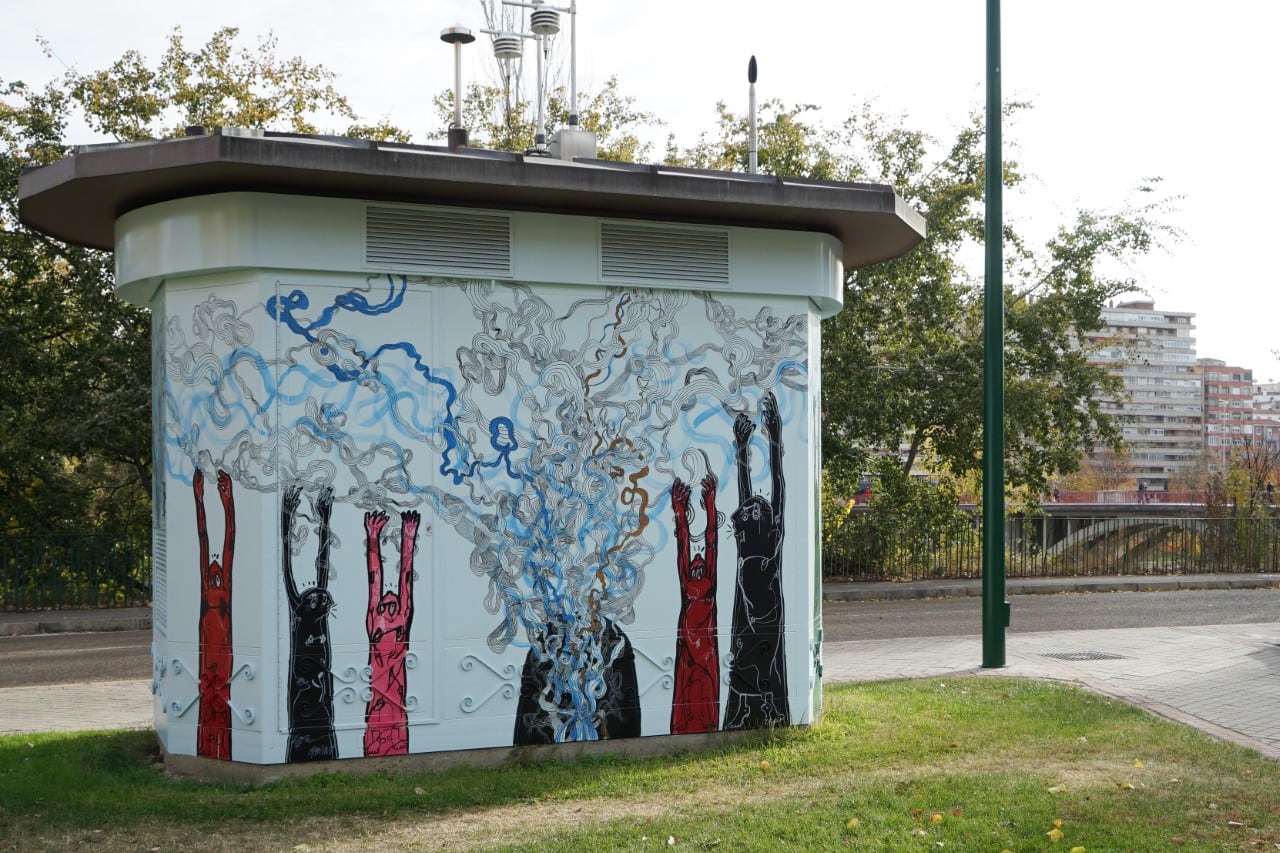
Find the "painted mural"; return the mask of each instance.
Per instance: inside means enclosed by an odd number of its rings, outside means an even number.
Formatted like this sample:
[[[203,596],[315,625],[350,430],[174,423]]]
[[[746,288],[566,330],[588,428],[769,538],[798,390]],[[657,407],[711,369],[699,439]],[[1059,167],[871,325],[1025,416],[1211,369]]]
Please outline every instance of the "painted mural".
[[[301,761],[430,750],[431,726],[477,712],[506,718],[507,743],[520,745],[776,725],[790,722],[782,574],[785,504],[784,435],[800,440],[807,430],[810,317],[689,291],[591,289],[381,276],[351,283],[281,284],[263,300],[236,300],[232,291],[188,293],[165,316],[165,475],[195,491],[202,562],[200,755],[230,756],[231,560],[236,534],[232,494],[252,493],[279,518],[279,624],[289,663],[281,678],[288,721],[284,760]],[[460,668],[487,671],[498,685],[481,698],[437,696],[443,677],[420,661],[439,660],[482,625]],[[216,476],[226,519],[221,558],[209,557],[201,485]],[[737,557],[732,578],[718,585],[720,541],[731,532]],[[347,727],[361,726],[362,752],[339,746]],[[717,599],[732,594],[732,623],[720,625]],[[728,518],[717,507],[737,499]]]
[[[774,393],[766,392],[763,399],[761,421],[768,437],[771,495],[768,499],[751,491],[750,439],[756,425],[744,414],[737,415],[734,426],[739,505],[731,517],[738,554],[737,588],[735,593],[731,650],[732,662],[724,729],[738,729],[790,724],[784,640],[784,607],[780,561],[782,544],[785,484],[782,469],[781,422]]]
[[[703,552],[691,555],[690,515],[690,486],[678,478],[673,483],[671,494],[677,552],[676,556],[681,599],[677,628],[675,671],[671,719],[671,733],[679,734],[715,731],[719,725],[720,687],[717,630],[717,558],[719,517],[715,508],[716,479],[711,473],[702,479],[701,494],[706,526],[703,538]]]
[[[293,549],[296,542],[304,538],[295,523],[301,504],[303,487],[291,484],[285,489],[281,515],[283,576],[289,611],[288,633],[289,639],[288,706],[289,729],[288,761],[335,759],[338,753],[334,724],[334,684],[329,617],[336,603],[328,588],[331,572],[333,489],[328,485],[322,486],[312,502],[311,518],[318,528],[315,564],[315,584],[301,587],[295,578]]]
[[[225,470],[217,473],[217,489],[223,515],[224,536],[220,553],[211,556],[204,496],[204,473],[198,469],[192,474],[198,540],[201,589],[199,620],[199,710],[197,740],[197,755],[228,761],[231,756],[231,719],[230,698],[233,658],[231,610],[231,583],[236,529],[232,482]]]
[[[398,582],[394,590],[385,586],[381,547],[382,532],[390,518],[383,512],[365,513],[366,550],[369,592],[366,626],[369,642],[369,669],[371,686],[367,704],[364,755],[369,756],[405,754],[409,752],[408,719],[407,666],[410,660],[408,647],[413,611],[414,554],[421,517],[417,510],[401,513]]]

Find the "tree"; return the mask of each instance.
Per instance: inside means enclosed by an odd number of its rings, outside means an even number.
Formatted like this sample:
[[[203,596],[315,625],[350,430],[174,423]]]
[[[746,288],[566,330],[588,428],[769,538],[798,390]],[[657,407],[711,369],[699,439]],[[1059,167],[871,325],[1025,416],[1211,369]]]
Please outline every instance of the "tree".
[[[1062,478],[1062,486],[1072,491],[1115,490],[1136,485],[1133,466],[1130,453],[1124,449],[1106,448],[1085,458],[1079,470],[1071,473]]]
[[[1250,516],[1263,509],[1269,515],[1274,504],[1274,484],[1280,477],[1280,447],[1254,438],[1235,451],[1230,458],[1230,469],[1227,480],[1236,487],[1232,490],[1238,506],[1246,507]],[[1268,493],[1268,484],[1273,488]]]
[[[960,260],[980,249],[983,231],[984,136],[982,115],[972,114],[948,145],[865,106],[833,131],[802,121],[809,107],[788,108],[773,100],[762,109],[759,159],[761,172],[890,184],[927,218],[928,237],[903,257],[846,274],[845,310],[823,324],[824,466],[836,488],[848,488],[877,455],[898,455],[907,472],[926,451],[942,471],[958,477],[981,469],[982,399],[982,289]],[[1107,273],[1115,265],[1152,250],[1160,237],[1175,234],[1159,220],[1165,208],[1158,201],[1109,213],[1081,211],[1041,247],[1034,247],[1012,227],[1006,225],[1006,485],[1031,496],[1044,492],[1053,473],[1075,471],[1084,451],[1098,445],[1121,446],[1120,432],[1095,401],[1098,393],[1118,394],[1118,379],[1090,362],[1084,332],[1102,327],[1101,311],[1107,300],[1133,287],[1130,281]],[[746,123],[720,106],[719,136],[671,155],[694,166],[741,167],[746,161]],[[1024,179],[1017,161],[1005,161],[1004,185],[1018,188]],[[1009,117],[1028,107],[1015,102],[1005,108]]]
[[[817,110],[815,105],[798,105],[788,108],[780,100],[770,99],[760,105],[757,137],[758,171],[767,174],[797,176],[828,180],[836,179],[840,166],[828,143],[827,134],[805,120],[806,115]],[[723,101],[716,104],[717,124],[715,135],[703,134],[692,148],[681,151],[673,137],[669,138],[666,159],[669,164],[728,171],[747,171],[749,162],[749,117],[730,112]]]
[[[649,156],[651,146],[641,141],[634,130],[642,125],[662,123],[654,114],[636,108],[634,98],[621,94],[616,77],[611,77],[597,93],[579,94],[579,119],[581,128],[597,134],[597,159],[640,163]],[[463,124],[469,131],[471,146],[523,153],[534,146],[535,122],[529,115],[535,106],[498,86],[471,83],[463,94]],[[562,86],[549,93],[545,117],[548,136],[569,123],[569,105]],[[454,93],[450,90],[436,95],[434,102],[440,122],[441,136],[452,121]]]
[[[129,51],[104,70],[83,74],[73,71],[39,91],[18,82],[0,84],[0,368],[6,380],[0,387],[0,532],[109,530],[142,533],[150,528],[150,313],[115,297],[110,254],[67,245],[25,228],[18,222],[17,181],[22,169],[54,162],[71,152],[64,138],[69,120],[78,112],[92,129],[120,142],[180,134],[187,124],[233,125],[316,133],[318,120],[346,122],[347,133],[404,140],[408,136],[385,121],[363,126],[345,99],[333,89],[331,72],[297,58],[280,60],[273,37],[261,40],[255,50],[235,48],[236,28],[222,28],[199,50],[189,50],[175,28],[158,63],[152,67],[137,51]]]

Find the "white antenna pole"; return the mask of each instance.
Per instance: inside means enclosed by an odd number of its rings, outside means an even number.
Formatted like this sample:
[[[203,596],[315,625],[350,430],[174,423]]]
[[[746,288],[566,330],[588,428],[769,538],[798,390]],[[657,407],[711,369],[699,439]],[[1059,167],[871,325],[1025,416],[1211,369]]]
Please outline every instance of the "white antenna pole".
[[[570,44],[570,98],[569,125],[574,126],[579,125],[576,79],[576,0],[572,0],[569,7],[571,29]]]
[[[750,59],[748,69],[749,91],[749,173],[756,174],[758,169],[757,107],[756,102],[756,90],[755,85],[757,77],[757,66],[756,59],[753,54]]]
[[[529,22],[532,33],[511,34],[519,37],[535,39],[538,54],[536,90],[537,94],[537,118],[535,130],[535,148],[540,152],[545,152],[547,142],[545,128],[545,90],[546,64],[549,60],[550,46],[550,38],[559,32],[560,28],[557,12],[568,10],[546,5],[545,0],[533,0],[527,3],[516,0],[502,0],[503,5],[524,7],[533,10],[530,16]],[[576,103],[576,87],[573,99]]]
[[[537,65],[537,120],[535,132],[535,147],[540,148],[546,145],[544,113],[544,57],[546,36],[538,35],[536,39],[538,60]]]

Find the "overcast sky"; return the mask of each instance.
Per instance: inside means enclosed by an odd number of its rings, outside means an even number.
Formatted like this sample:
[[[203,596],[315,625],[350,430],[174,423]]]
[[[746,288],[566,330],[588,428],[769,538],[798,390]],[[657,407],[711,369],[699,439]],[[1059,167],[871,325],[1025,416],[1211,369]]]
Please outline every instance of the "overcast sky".
[[[1196,4],[1150,0],[1003,0],[1003,76],[1005,97],[1031,100],[1036,108],[1005,128],[1005,141],[1035,180],[1005,198],[1006,218],[1032,233],[1047,234],[1077,208],[1116,209],[1145,178],[1162,177],[1164,192],[1182,197],[1174,223],[1186,231],[1187,240],[1139,264],[1131,273],[1161,308],[1197,312],[1198,353],[1253,369],[1257,381],[1280,380],[1280,304],[1264,206],[1280,196],[1280,179],[1272,165],[1280,53],[1274,46],[1280,6],[1249,0]],[[590,91],[616,74],[622,91],[667,122],[653,133],[658,157],[668,131],[686,146],[713,126],[716,101],[746,112],[746,60],[757,55],[759,97],[817,104],[832,125],[866,99],[944,138],[985,100],[984,0],[726,2],[578,0],[579,87]],[[137,0],[121,3],[45,0],[7,8],[0,36],[0,80],[40,84],[60,74],[63,62],[84,72],[100,69],[131,48],[155,61],[172,26],[181,25],[189,47],[199,46],[220,25],[238,26],[247,47],[270,30],[279,38],[278,53],[324,64],[339,75],[337,86],[365,118],[387,117],[425,143],[435,122],[430,99],[452,85],[452,50],[438,40],[441,28],[460,22],[477,31],[484,25],[479,0],[360,3],[313,0],[306,4],[237,0],[208,3]],[[464,78],[490,78],[494,66],[485,40],[464,49]],[[58,59],[46,58],[36,43],[37,34],[48,38]]]

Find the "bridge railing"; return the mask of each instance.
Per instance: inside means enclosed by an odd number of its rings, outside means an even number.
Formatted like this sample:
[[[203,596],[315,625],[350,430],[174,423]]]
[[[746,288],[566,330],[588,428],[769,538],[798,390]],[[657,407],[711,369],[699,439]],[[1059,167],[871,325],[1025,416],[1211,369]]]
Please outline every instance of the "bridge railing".
[[[1031,518],[1006,520],[1006,572],[1008,577],[1035,577],[1121,575],[1168,575],[1234,572],[1280,572],[1280,518],[1183,518],[1167,516],[1108,518],[1090,516],[1068,517],[1057,515]],[[949,524],[945,529],[931,529],[927,523],[910,521],[887,528],[872,527],[867,515],[851,515],[843,529],[824,542],[823,576],[861,580],[959,579],[981,577],[981,516],[974,513],[964,525]]]
[[[1121,489],[1119,490],[1059,491],[1051,495],[1045,500],[1046,504],[1151,504],[1204,505],[1206,494],[1203,490],[1155,490]]]

